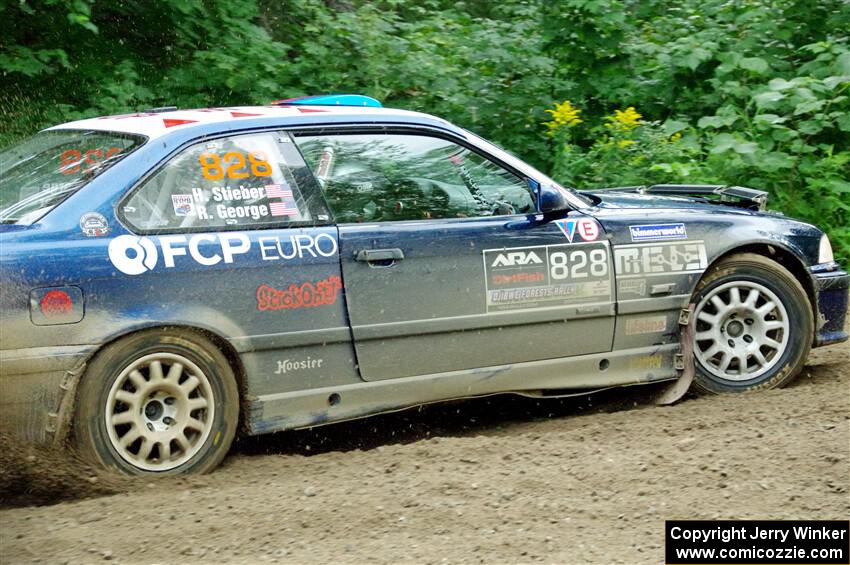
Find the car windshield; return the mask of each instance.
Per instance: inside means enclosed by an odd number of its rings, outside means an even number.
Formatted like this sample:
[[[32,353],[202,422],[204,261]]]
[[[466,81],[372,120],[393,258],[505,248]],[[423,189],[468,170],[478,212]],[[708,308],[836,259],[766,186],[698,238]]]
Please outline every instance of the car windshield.
[[[515,167],[526,172],[532,178],[544,185],[552,186],[561,191],[572,207],[580,209],[591,205],[590,199],[573,188],[564,187],[546,175],[522,161],[506,150],[486,140],[467,130],[464,130],[474,143],[482,147],[487,147],[490,152]]]
[[[0,224],[30,224],[38,220],[51,209],[143,143],[147,139],[142,136],[113,132],[86,130],[70,130],[61,129],[43,131],[30,138],[0,152]]]

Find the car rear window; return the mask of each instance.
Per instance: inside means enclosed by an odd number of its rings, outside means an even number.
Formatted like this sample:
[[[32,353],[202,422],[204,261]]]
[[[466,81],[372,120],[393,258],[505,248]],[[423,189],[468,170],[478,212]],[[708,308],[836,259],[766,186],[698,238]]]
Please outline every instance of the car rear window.
[[[0,223],[15,224],[29,224],[36,221],[62,201],[145,142],[146,138],[142,136],[106,131],[60,129],[43,131],[28,139],[0,152]]]
[[[288,135],[277,132],[262,132],[202,141],[187,148],[172,158],[150,176],[120,205],[119,215],[137,231],[144,233],[160,233],[272,227],[281,225],[304,224],[327,219],[327,212],[315,193],[305,188],[312,179],[301,157]]]

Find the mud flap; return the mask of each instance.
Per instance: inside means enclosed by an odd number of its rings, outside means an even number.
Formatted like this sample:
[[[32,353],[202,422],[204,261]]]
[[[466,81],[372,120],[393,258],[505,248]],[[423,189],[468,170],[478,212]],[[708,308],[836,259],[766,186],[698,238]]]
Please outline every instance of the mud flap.
[[[693,314],[695,306],[692,302],[687,309],[682,310],[679,321],[681,328],[680,335],[681,353],[677,360],[681,361],[681,365],[677,366],[682,372],[679,378],[671,384],[666,386],[653,401],[658,405],[670,405],[681,399],[689,389],[693,380],[695,372],[693,349],[694,345],[695,322]]]

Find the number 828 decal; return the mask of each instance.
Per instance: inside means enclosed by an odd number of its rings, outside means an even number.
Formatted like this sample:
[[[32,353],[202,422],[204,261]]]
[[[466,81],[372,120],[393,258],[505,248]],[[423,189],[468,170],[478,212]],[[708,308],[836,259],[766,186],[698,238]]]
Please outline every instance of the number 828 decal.
[[[487,311],[535,308],[580,303],[610,302],[612,297],[610,252],[607,242],[580,243],[516,248],[484,250],[485,283]]]

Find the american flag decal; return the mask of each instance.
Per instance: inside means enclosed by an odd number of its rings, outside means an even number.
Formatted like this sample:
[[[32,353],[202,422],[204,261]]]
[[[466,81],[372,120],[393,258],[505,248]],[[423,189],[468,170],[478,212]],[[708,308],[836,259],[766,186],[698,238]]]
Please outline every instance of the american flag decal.
[[[272,216],[290,216],[298,214],[298,210],[293,201],[288,201],[284,202],[269,202],[269,208]]]
[[[287,185],[281,184],[271,184],[265,186],[266,193],[268,198],[287,199],[292,199],[293,197],[292,191]]]

